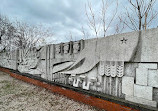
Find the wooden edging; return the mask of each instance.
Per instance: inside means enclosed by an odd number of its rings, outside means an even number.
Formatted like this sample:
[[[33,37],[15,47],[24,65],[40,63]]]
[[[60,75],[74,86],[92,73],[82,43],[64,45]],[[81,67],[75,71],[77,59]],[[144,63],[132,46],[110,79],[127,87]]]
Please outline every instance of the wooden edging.
[[[90,105],[96,107],[100,109],[103,109],[107,111],[138,111],[142,110],[145,111],[149,111],[150,109],[142,107],[142,108],[136,105],[135,107],[130,107],[129,103],[128,105],[126,105],[120,104],[103,99],[99,98],[89,95],[85,94],[86,93],[79,92],[66,88],[51,84],[45,82],[40,80],[35,79],[22,75],[16,74],[18,73],[13,72],[9,69],[4,68],[0,67],[0,71],[6,72],[6,73],[10,74],[10,76],[35,85],[38,86],[45,88],[53,92],[53,93],[57,93],[65,96],[74,100]]]

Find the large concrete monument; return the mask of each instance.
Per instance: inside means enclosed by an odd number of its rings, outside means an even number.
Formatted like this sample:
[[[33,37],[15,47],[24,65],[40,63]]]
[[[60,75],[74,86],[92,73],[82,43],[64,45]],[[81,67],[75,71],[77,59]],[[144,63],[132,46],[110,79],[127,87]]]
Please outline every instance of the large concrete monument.
[[[158,29],[152,29],[145,31],[140,31],[127,33],[109,36],[107,37],[76,41],[72,41],[65,43],[47,45],[43,47],[39,48],[26,49],[22,50],[18,50],[10,52],[0,52],[0,65],[4,67],[12,69],[17,70],[22,73],[28,73],[33,75],[38,76],[50,81],[54,81],[54,82],[81,88],[84,90],[95,91],[127,100],[132,102],[150,106],[157,107],[158,99],[158,41]]]

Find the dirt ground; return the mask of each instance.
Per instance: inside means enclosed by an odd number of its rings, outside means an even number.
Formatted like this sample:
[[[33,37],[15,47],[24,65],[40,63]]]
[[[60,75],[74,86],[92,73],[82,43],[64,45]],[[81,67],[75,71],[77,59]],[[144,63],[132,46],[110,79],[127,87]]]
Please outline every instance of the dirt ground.
[[[2,72],[0,72],[0,111],[99,111],[99,110],[87,105],[77,102],[76,102],[61,95],[55,94],[43,88],[38,87],[24,82],[11,77],[7,74]]]

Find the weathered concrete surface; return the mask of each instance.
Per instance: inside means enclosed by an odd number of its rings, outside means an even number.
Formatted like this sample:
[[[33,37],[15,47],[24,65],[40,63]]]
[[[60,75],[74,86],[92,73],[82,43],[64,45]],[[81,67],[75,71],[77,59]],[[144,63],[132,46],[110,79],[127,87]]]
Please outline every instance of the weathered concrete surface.
[[[149,100],[151,100],[152,102],[153,98],[153,87],[147,86],[143,86],[134,84],[134,96],[137,97],[143,98]]]
[[[132,33],[127,33],[116,35],[114,35],[102,38],[94,39],[92,39],[85,41],[85,47],[81,52],[79,55],[79,56],[73,65],[69,70],[63,73],[74,74],[80,74],[85,73],[89,71],[100,61],[129,61],[131,60],[137,46],[139,37],[137,36],[139,35],[138,32],[130,32]],[[85,59],[85,60],[81,66],[73,70],[70,70],[74,67],[83,59]],[[121,41],[124,40],[123,42]]]
[[[157,68],[157,63],[143,63],[145,64],[140,63],[139,62],[138,67],[141,68],[153,69],[157,69],[158,67]]]
[[[145,30],[147,31],[142,31],[142,40],[141,55],[141,60],[139,61],[144,62],[158,62],[158,55],[157,57],[158,53],[158,28],[154,28],[156,29]]]
[[[133,96],[134,94],[134,77],[130,77],[124,76],[122,79],[122,93],[123,93],[129,96]]]
[[[152,70],[154,69],[150,70],[149,71],[148,80],[148,84],[149,86],[158,88],[158,70]]]
[[[152,101],[138,97],[130,96],[126,95],[125,98],[126,100],[136,103],[138,103],[151,106],[154,107],[158,106],[157,105],[157,102],[156,101]]]
[[[0,111],[22,111],[20,110],[27,111],[68,111],[99,111],[98,109],[94,109],[93,107],[80,103],[74,101],[66,98],[66,97],[60,95],[54,94],[42,88],[26,83],[15,79],[11,77],[7,74],[2,72],[0,72]]]
[[[74,62],[64,62],[66,63],[59,64],[55,66],[53,66],[53,70],[52,73],[55,73],[61,71],[70,67],[73,63]]]
[[[91,91],[91,90],[125,99],[125,96],[131,95],[135,101],[135,97],[146,99],[149,101],[158,101],[157,96],[158,78],[156,70],[158,70],[157,64],[158,62],[158,36],[158,28],[144,31],[139,31],[121,34],[108,36],[108,37],[99,38],[84,40],[76,41],[72,41],[65,43],[47,45],[38,49],[36,48],[20,50],[18,54],[11,52],[0,52],[0,65],[3,67],[13,69],[17,69],[18,71],[42,77],[46,80],[54,81],[55,83],[59,83],[73,86],[77,87]],[[18,68],[14,67],[14,63]],[[17,56],[19,58],[16,60]],[[133,85],[135,86],[133,89]]]
[[[158,93],[157,83],[158,85],[157,79],[158,81],[157,63],[127,63],[125,71],[126,74],[125,75],[123,78],[122,84],[123,82],[122,90],[123,88],[123,93],[125,94],[125,98],[126,100],[150,106],[157,107],[158,95],[157,91]],[[125,85],[130,82],[126,77],[132,78],[134,79],[133,82],[134,88],[135,89],[131,90],[130,87],[131,86]],[[133,91],[135,95],[131,96],[127,93],[129,90]],[[126,71],[130,71],[131,70],[133,74],[130,75],[130,73]],[[133,68],[136,69],[134,71],[133,73]],[[125,90],[126,86],[128,89]],[[124,78],[125,78],[127,79],[124,80]]]
[[[146,85],[147,87],[148,75],[148,69],[146,68],[136,68],[136,84],[141,85]]]
[[[144,62],[158,62],[158,58],[157,55],[158,49],[157,49],[153,47],[158,47],[157,45],[158,39],[158,29],[150,29],[150,30],[139,32],[140,31],[127,33],[122,34],[114,35],[102,38],[94,39],[87,40],[85,43],[85,47],[81,52],[79,56],[72,67],[69,70],[63,73],[76,74],[80,74],[85,73],[89,71],[100,61],[125,61]],[[83,59],[85,59],[84,63],[79,67],[73,70],[71,70],[74,67]]]

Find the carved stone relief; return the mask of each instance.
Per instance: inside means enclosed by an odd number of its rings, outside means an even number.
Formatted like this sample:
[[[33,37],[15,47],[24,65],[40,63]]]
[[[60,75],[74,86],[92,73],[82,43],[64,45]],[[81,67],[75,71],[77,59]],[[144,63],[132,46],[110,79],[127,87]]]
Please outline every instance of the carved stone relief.
[[[68,80],[67,82],[68,76],[67,75],[59,73],[54,73],[52,76],[52,81],[59,83],[67,84]]]
[[[61,53],[61,47],[58,43],[58,45],[55,45],[55,51],[57,54]]]
[[[123,97],[122,92],[122,83],[121,83],[123,75],[124,75],[124,62],[122,61],[100,61],[99,64],[99,75],[102,76],[102,80],[104,81],[101,81],[102,85],[102,90],[101,92],[111,95],[115,96],[123,98],[121,97]]]
[[[117,77],[115,76],[120,77],[121,77],[125,74],[123,73],[124,71],[124,62],[122,61],[100,61],[100,68],[99,73],[102,77],[105,73],[106,76]]]
[[[157,53],[158,48],[156,48],[158,39],[157,38],[158,30],[154,28],[154,31],[146,31],[141,33],[142,39],[141,43],[143,44],[139,45],[140,41],[140,32],[134,32],[122,34],[117,36],[113,35],[113,36],[89,40],[85,40],[83,44],[81,41],[59,44],[53,44],[52,50],[46,46],[40,49],[28,49],[20,50],[18,56],[13,52],[4,52],[0,53],[0,65],[4,67],[12,69],[14,64],[18,64],[18,70],[21,72],[40,75],[40,77],[47,79],[46,77],[48,73],[51,75],[51,80],[58,83],[67,84],[84,89],[88,90],[92,90],[119,97],[123,97],[125,94],[125,99],[134,102],[155,107],[157,106],[157,102],[154,100],[153,95],[154,89],[158,89],[158,70],[157,66],[158,58]],[[130,68],[124,62],[125,60],[129,64],[133,64],[133,60],[137,66]],[[140,49],[139,53],[133,59],[133,55],[136,54],[137,49]],[[67,55],[70,53],[70,48],[72,56]],[[127,67],[129,71],[124,72]],[[54,55],[51,57],[50,51]],[[18,60],[14,59],[18,57]],[[152,39],[148,39],[152,37]],[[141,46],[141,48],[138,47]]]
[[[118,61],[117,68],[117,75],[118,77],[122,77],[124,74],[124,63],[125,62],[121,61],[119,63]]]
[[[78,42],[74,42],[73,47],[73,53],[78,53],[80,50],[80,43]]]
[[[100,61],[100,65],[99,69],[100,73],[99,73],[102,77],[104,74],[104,65],[105,65],[104,61]]]
[[[117,65],[116,62],[112,61],[114,62],[111,62],[111,64],[110,70],[111,70],[110,72],[111,74],[110,73],[111,77],[116,77],[117,71],[116,73],[116,69]]]
[[[45,57],[42,55],[46,55],[46,52],[46,51],[42,49],[46,49],[44,48],[39,50],[38,51],[34,49],[33,51],[33,49],[29,49],[21,50],[19,52],[20,56],[19,57],[19,61],[18,70],[23,73],[27,73],[35,75],[38,75],[42,77],[43,78],[45,78],[45,68],[46,70],[45,65],[45,58],[46,56]],[[41,56],[40,52],[41,54],[43,50],[43,53],[45,52],[45,54],[42,54]]]
[[[106,76],[110,76],[111,70],[110,72],[111,66],[110,68],[110,63],[111,62],[107,61],[105,63],[105,74]]]
[[[64,49],[64,54],[65,54],[69,53],[70,45],[68,43],[63,45]]]

